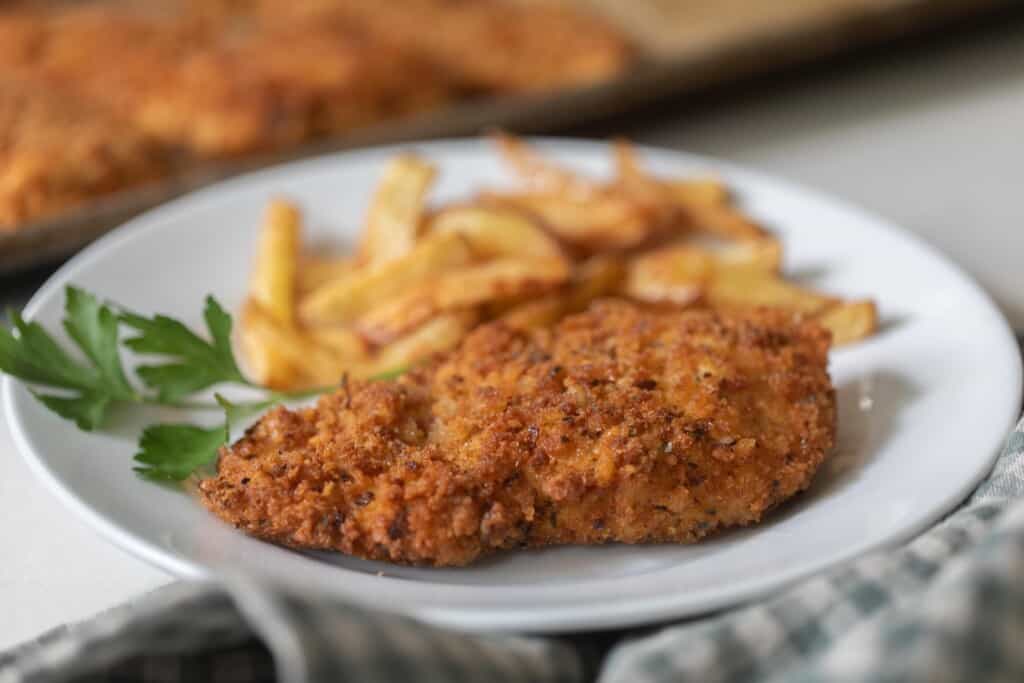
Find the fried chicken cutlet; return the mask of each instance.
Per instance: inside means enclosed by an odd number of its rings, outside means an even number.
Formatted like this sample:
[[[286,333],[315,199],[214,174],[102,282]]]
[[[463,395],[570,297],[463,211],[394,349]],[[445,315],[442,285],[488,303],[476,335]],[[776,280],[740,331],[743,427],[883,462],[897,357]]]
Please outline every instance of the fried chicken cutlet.
[[[522,333],[497,322],[477,328],[458,349],[393,381],[350,382],[305,410],[274,409],[220,455],[217,475],[200,483],[201,496],[212,513],[252,535],[297,548],[333,550],[371,559],[440,566],[464,565],[498,550],[561,544],[694,542],[719,529],[758,522],[768,510],[806,488],[834,442],[836,416],[834,392],[826,368],[830,334],[815,323],[775,309],[728,315],[709,311],[657,312],[610,300],[565,319],[553,329]]]

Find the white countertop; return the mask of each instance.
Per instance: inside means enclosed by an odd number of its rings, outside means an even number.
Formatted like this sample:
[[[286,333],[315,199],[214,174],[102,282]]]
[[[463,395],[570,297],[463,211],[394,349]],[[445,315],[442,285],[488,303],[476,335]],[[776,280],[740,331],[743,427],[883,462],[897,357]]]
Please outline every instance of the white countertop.
[[[616,123],[600,132],[623,134],[644,142],[724,157],[812,185],[860,204],[926,237],[967,268],[995,297],[1018,331],[1024,330],[1024,116],[1024,21],[971,37],[960,43],[872,58],[868,64],[786,81],[777,91],[763,85],[755,95],[731,96],[703,109],[674,107]],[[106,543],[62,507],[35,479],[17,456],[6,425],[0,424],[0,605],[0,650],[66,621],[81,619],[167,582],[170,577]]]

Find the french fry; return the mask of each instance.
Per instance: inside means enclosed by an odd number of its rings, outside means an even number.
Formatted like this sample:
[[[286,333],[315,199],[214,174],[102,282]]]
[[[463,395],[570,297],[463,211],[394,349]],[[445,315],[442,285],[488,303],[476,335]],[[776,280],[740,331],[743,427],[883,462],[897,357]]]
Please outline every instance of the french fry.
[[[581,263],[574,273],[566,299],[566,312],[571,313],[585,310],[594,299],[613,294],[626,275],[626,269],[622,260],[614,256],[595,256]]]
[[[727,205],[729,200],[729,191],[721,180],[714,178],[699,178],[683,180],[672,180],[664,181],[668,196],[680,205],[688,207],[714,207]]]
[[[368,359],[370,350],[368,341],[351,328],[330,326],[331,327],[312,327],[306,328],[306,333],[312,341],[322,348],[330,350],[333,355],[343,363],[348,364],[362,363]]]
[[[732,243],[720,248],[709,248],[686,243],[672,245],[643,253],[629,262],[623,293],[641,301],[687,305],[698,300],[714,279],[739,277],[748,272],[754,275],[774,276],[778,273],[781,263],[781,246],[776,240],[762,240],[755,242]]]
[[[479,321],[479,315],[474,311],[459,311],[439,315],[412,331],[407,335],[381,348],[372,363],[354,369],[354,375],[358,377],[366,377],[410,367],[436,353],[454,348]]]
[[[863,300],[838,303],[816,316],[817,321],[832,332],[834,346],[846,345],[863,339],[873,334],[877,328],[877,309],[875,303],[869,300]]]
[[[628,141],[620,138],[613,141],[613,155],[618,183],[626,187],[643,187],[652,185],[652,178],[643,169],[638,159],[634,145]]]
[[[485,258],[520,257],[530,259],[562,259],[562,251],[556,241],[539,228],[532,220],[518,212],[507,209],[468,206],[443,210],[432,219],[429,228],[432,233],[460,233],[466,237],[476,255]]]
[[[644,170],[637,157],[635,147],[629,142],[621,139],[614,142],[614,155],[617,174],[617,182],[626,192],[640,195],[663,202],[670,202],[685,207],[710,207],[727,205],[729,197],[728,190],[722,181],[712,177],[680,180],[656,178]]]
[[[668,247],[641,255],[629,263],[622,293],[632,298],[648,302],[669,303],[677,305],[689,305],[699,300],[715,273],[715,259],[709,251],[686,245]]]
[[[243,309],[240,321],[240,338],[251,365],[251,373],[258,382],[275,389],[331,385],[337,383],[346,361],[318,344],[295,328],[282,325],[256,301],[250,300]]]
[[[387,343],[439,313],[459,309],[467,309],[488,302],[493,302],[551,290],[567,280],[570,271],[567,263],[562,258],[529,260],[503,259],[465,268],[440,277],[428,285],[405,293],[371,311],[356,322],[356,327],[362,334],[375,343]]]
[[[344,371],[363,378],[410,366],[433,353],[454,347],[475,325],[494,318],[519,329],[546,328],[603,296],[618,295],[649,303],[734,309],[773,306],[814,318],[831,331],[836,346],[865,338],[877,328],[877,312],[872,301],[845,301],[787,282],[781,274],[782,244],[730,203],[729,189],[716,178],[665,178],[647,172],[631,143],[615,143],[615,177],[610,181],[589,180],[545,159],[517,137],[498,136],[498,149],[529,186],[524,192],[483,193],[470,203],[448,205],[428,214],[424,201],[434,176],[434,168],[413,156],[400,157],[389,166],[373,199],[356,259],[299,254],[300,221],[297,209],[282,201],[270,207],[258,251],[248,301],[240,318],[239,337],[255,378],[279,390],[336,383]]]
[[[300,295],[313,291],[333,280],[337,280],[350,274],[356,266],[353,260],[349,258],[334,258],[326,259],[308,256],[299,261],[297,276],[297,290]]]
[[[405,255],[412,249],[419,232],[421,219],[424,211],[426,195],[436,174],[436,169],[417,157],[406,155],[397,158],[389,164],[372,201],[359,251],[359,261],[364,264],[373,265],[387,262]]]
[[[744,308],[760,306],[770,306],[807,314],[816,314],[838,303],[838,299],[820,294],[785,281],[774,275],[747,270],[731,271],[727,270],[714,277],[707,286],[705,294],[707,302],[713,307],[732,308]]]
[[[390,298],[412,290],[431,278],[471,262],[474,257],[466,239],[458,233],[427,235],[408,254],[378,265],[355,269],[351,274],[323,285],[310,294],[299,305],[299,316],[308,324],[338,324],[351,322]]]
[[[292,325],[295,317],[294,307],[296,284],[296,274],[300,244],[301,217],[297,208],[289,202],[279,199],[271,202],[267,209],[264,225],[258,246],[249,288],[250,296],[281,325]]]
[[[782,248],[780,243],[772,237],[760,240],[732,243],[714,252],[716,270],[730,269],[734,270],[745,269],[766,273],[777,273],[781,270],[782,254]]]
[[[694,230],[719,237],[728,240],[751,241],[759,241],[772,238],[770,233],[761,226],[732,207],[725,205],[715,205],[689,204],[684,207],[688,218],[688,223]]]
[[[533,329],[550,326],[566,315],[585,310],[594,299],[614,293],[625,274],[625,268],[619,259],[612,257],[594,257],[582,263],[573,274],[573,279],[564,291],[541,298],[522,301],[502,312],[498,318],[507,324],[518,329]]]
[[[261,326],[253,322],[243,309],[238,326],[238,339],[245,365],[246,375],[258,384],[278,390],[292,389],[305,383],[302,370],[289,362],[285,351],[268,342]]]
[[[612,250],[633,247],[643,242],[662,227],[662,214],[627,198],[610,194],[584,198],[562,194],[544,193],[505,195],[486,193],[482,198],[486,203],[513,207],[536,217],[562,240],[588,251]]]
[[[491,137],[500,155],[528,186],[540,191],[563,193],[569,192],[584,195],[590,194],[593,188],[591,183],[582,179],[574,173],[562,168],[546,159],[520,138],[506,133],[496,133]]]

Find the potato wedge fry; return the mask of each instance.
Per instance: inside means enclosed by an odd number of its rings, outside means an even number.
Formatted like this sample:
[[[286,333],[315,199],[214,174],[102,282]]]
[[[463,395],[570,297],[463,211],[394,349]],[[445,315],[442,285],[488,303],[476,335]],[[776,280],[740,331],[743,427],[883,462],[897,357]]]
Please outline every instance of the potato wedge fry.
[[[566,315],[582,311],[596,298],[614,293],[625,275],[624,265],[619,259],[612,257],[594,257],[580,265],[573,274],[573,279],[564,291],[541,298],[536,298],[520,302],[500,314],[499,319],[509,325],[518,329],[533,329],[550,326]]]
[[[256,301],[250,299],[244,307],[240,319],[240,338],[250,364],[253,377],[260,383],[275,389],[290,389],[315,386],[328,386],[337,383],[345,366],[344,360],[294,328],[282,325]]]
[[[716,236],[727,240],[756,241],[771,239],[771,234],[761,226],[732,207],[725,205],[713,205],[689,204],[684,207],[687,214],[688,223],[694,230]]]
[[[491,204],[514,207],[536,217],[562,240],[586,251],[612,250],[633,247],[645,241],[662,227],[662,214],[621,196],[609,195],[581,198],[560,194],[538,193],[534,194],[500,195],[491,193],[483,196],[484,201]]]
[[[281,325],[292,325],[295,317],[294,305],[296,285],[296,275],[300,245],[301,216],[296,206],[286,201],[279,199],[271,202],[267,209],[264,225],[258,246],[249,288],[250,296]]]
[[[440,315],[412,331],[407,335],[380,349],[371,363],[353,369],[353,374],[357,377],[368,377],[383,373],[410,367],[436,353],[454,348],[479,321],[479,315],[474,311],[458,311]]]
[[[517,257],[543,259],[562,258],[562,251],[557,242],[537,226],[534,222],[519,212],[508,209],[475,207],[454,207],[442,211],[431,220],[429,229],[433,233],[445,234],[455,232],[465,235],[477,256],[488,258]]]
[[[635,148],[629,141],[619,139],[613,144],[617,182],[626,192],[642,194],[649,197],[656,197],[661,201],[673,202],[683,206],[699,206],[706,207],[726,204],[729,197],[728,190],[720,180],[713,178],[702,178],[679,180],[656,178],[645,171],[637,158]]]
[[[877,329],[877,310],[875,302],[868,300],[837,303],[816,316],[817,321],[832,332],[834,346],[844,345],[861,340],[873,334]]]
[[[707,302],[713,307],[734,308],[743,308],[761,306],[772,306],[807,314],[818,313],[840,302],[835,298],[820,294],[785,281],[773,275],[747,270],[732,271],[726,270],[716,275],[707,286],[705,294]]]
[[[626,267],[622,260],[614,256],[595,256],[580,264],[574,273],[567,295],[567,313],[583,311],[595,299],[613,294],[617,289],[626,275]]]
[[[634,259],[628,264],[623,293],[637,300],[655,303],[668,303],[685,306],[697,302],[716,272],[714,256],[707,250],[686,245],[669,247],[646,253]]]
[[[592,183],[582,179],[574,173],[555,164],[546,159],[531,146],[520,138],[500,131],[491,137],[501,157],[529,187],[539,190],[562,193],[571,192],[587,195],[592,191]]]
[[[630,142],[615,142],[615,176],[611,181],[589,179],[548,160],[518,138],[502,134],[494,139],[501,153],[529,187],[515,192],[482,192],[473,202],[446,205],[428,213],[424,203],[436,170],[413,156],[401,157],[389,165],[371,204],[357,258],[339,258],[299,253],[300,218],[294,206],[276,201],[269,209],[254,268],[249,299],[240,318],[239,337],[255,378],[280,390],[336,383],[345,371],[356,377],[369,377],[409,366],[437,351],[453,348],[478,323],[496,319],[523,330],[548,327],[603,296],[618,295],[657,305],[697,305],[733,309],[773,306],[811,317],[831,330],[836,346],[868,337],[878,325],[873,301],[845,301],[786,281],[781,273],[782,243],[731,203],[729,189],[719,179],[658,177],[647,171]]]
[[[648,252],[634,258],[629,263],[622,293],[639,300],[654,303],[669,303],[677,305],[687,305],[696,302],[713,279],[742,276],[745,272],[773,276],[778,273],[781,262],[781,245],[773,240],[763,240],[756,242],[733,243],[720,248],[707,248],[687,243],[672,245]]]
[[[732,243],[714,252],[716,270],[730,269],[734,270],[747,269],[758,272],[778,274],[781,268],[782,258],[782,246],[778,241],[772,238],[767,238],[762,240]]]
[[[370,346],[366,339],[349,327],[313,327],[307,328],[306,332],[311,340],[321,347],[328,350],[343,363],[350,364],[360,363],[367,360],[370,352]]]
[[[421,240],[412,251],[399,258],[374,266],[355,269],[350,275],[327,283],[310,294],[299,306],[300,317],[309,324],[337,324],[351,322],[388,299],[413,289],[432,277],[470,263],[474,257],[465,237],[457,233],[429,235]]]
[[[246,307],[238,319],[238,339],[244,361],[246,375],[258,384],[277,390],[287,390],[302,385],[308,381],[301,368],[292,365],[286,356],[286,352],[272,343],[264,333],[263,324],[254,323]]]
[[[619,183],[626,187],[651,185],[652,178],[643,169],[638,159],[634,145],[627,140],[619,138],[613,141],[613,156],[617,179]]]
[[[502,259],[453,271],[415,290],[406,292],[365,315],[356,322],[356,328],[367,338],[376,343],[387,343],[441,312],[459,309],[467,309],[484,303],[537,294],[556,288],[568,279],[570,273],[568,263],[561,258],[529,260]]]
[[[297,290],[300,295],[310,292],[333,280],[337,280],[350,274],[356,266],[353,260],[349,258],[336,258],[326,259],[308,256],[299,260],[297,276]]]
[[[681,205],[689,207],[714,207],[727,205],[729,200],[729,192],[726,186],[721,180],[714,178],[695,178],[695,179],[663,181],[667,191],[668,196]]]
[[[421,219],[424,211],[426,195],[436,174],[436,168],[411,154],[397,158],[389,164],[372,201],[359,251],[359,262],[370,265],[379,264],[404,256],[411,250],[419,233]]]

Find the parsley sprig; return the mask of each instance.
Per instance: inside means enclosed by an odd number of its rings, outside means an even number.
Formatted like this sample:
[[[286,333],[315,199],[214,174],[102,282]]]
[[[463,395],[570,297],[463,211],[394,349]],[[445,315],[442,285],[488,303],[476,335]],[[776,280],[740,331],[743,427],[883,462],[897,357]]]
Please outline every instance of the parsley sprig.
[[[255,388],[241,373],[231,347],[232,318],[213,297],[207,297],[204,310],[205,339],[177,320],[163,315],[148,317],[103,302],[81,288],[66,287],[63,327],[78,352],[68,351],[38,323],[24,320],[18,312],[8,312],[13,328],[0,328],[0,370],[31,385],[33,395],[51,410],[86,431],[103,428],[113,408],[120,404],[157,404],[175,408],[223,410],[224,422],[211,428],[188,423],[155,424],[146,428],[139,439],[135,471],[149,479],[180,481],[211,465],[230,435],[231,426],[279,402],[305,398],[321,393],[324,389],[292,393],[265,391],[262,399],[236,404],[216,393],[214,402],[187,401],[192,395],[218,385],[232,384]],[[142,386],[131,383],[121,357],[120,345],[154,359],[133,369]],[[127,327],[131,336],[121,339],[121,327]]]

